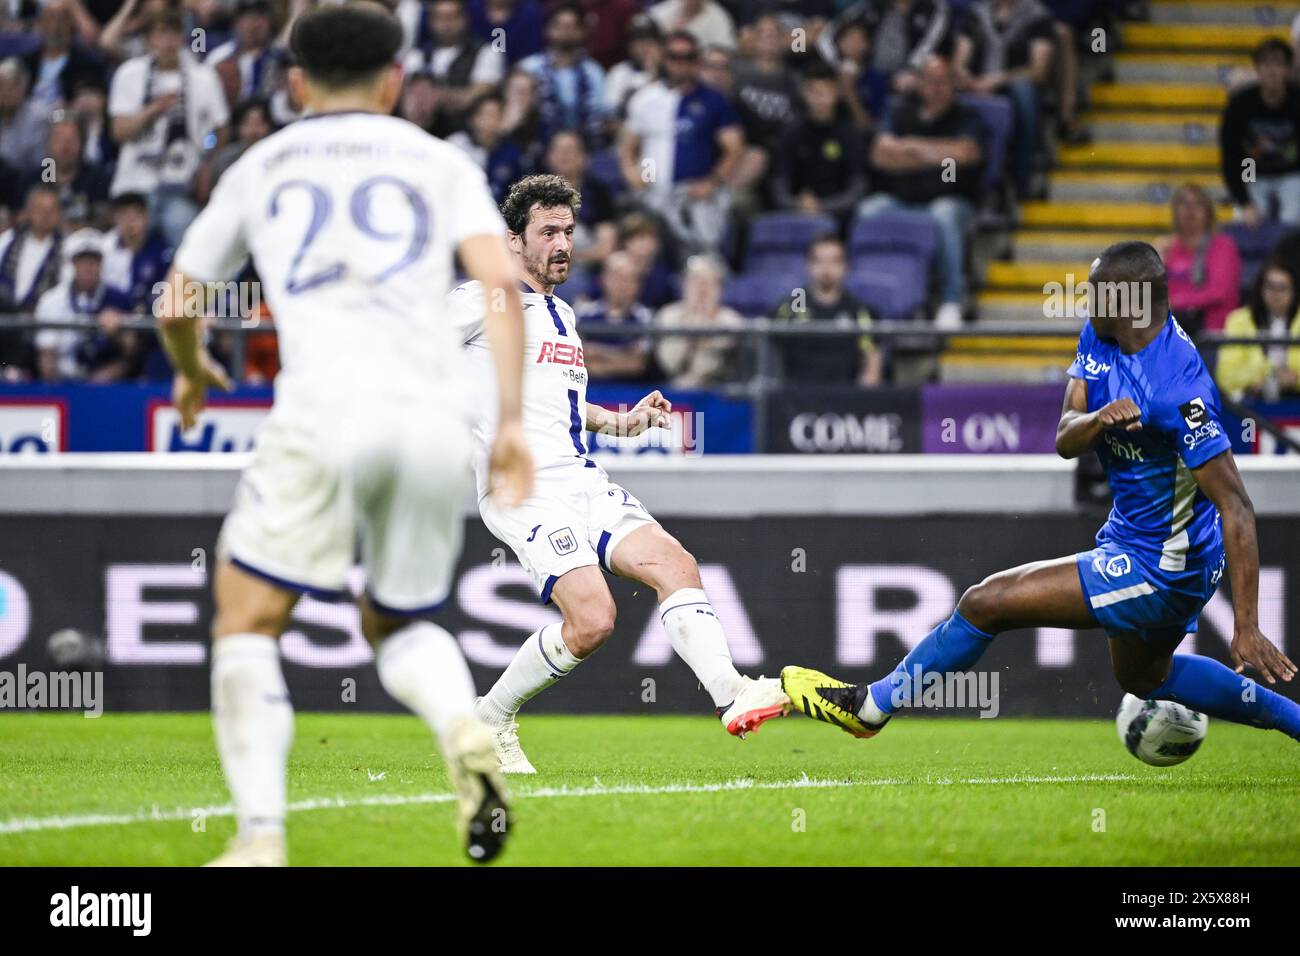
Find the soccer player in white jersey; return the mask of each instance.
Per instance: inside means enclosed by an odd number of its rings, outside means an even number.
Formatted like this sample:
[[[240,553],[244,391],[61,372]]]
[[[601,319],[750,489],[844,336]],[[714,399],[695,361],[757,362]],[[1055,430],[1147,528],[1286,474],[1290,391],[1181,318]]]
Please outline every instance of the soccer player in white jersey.
[[[531,486],[531,463],[521,426],[522,316],[501,220],[481,171],[457,150],[390,114],[401,87],[399,22],[377,3],[321,6],[297,20],[290,40],[298,65],[289,75],[290,88],[308,116],[253,146],[228,170],[178,249],[161,331],[176,372],[173,397],[185,427],[193,426],[209,386],[227,387],[226,377],[201,344],[199,321],[182,307],[194,283],[222,280],[251,253],[275,319],[282,361],[275,401],[218,542],[211,678],[215,736],[239,825],[235,842],[213,865],[284,865],[287,766],[294,722],[276,645],[301,594],[344,598],[357,542],[368,581],[359,602],[363,631],[376,648],[379,677],[387,691],[428,723],[440,742],[457,795],[460,831],[471,859],[485,861],[500,851],[508,821],[506,791],[495,758],[493,736],[475,713],[471,675],[453,637],[425,618],[445,599],[459,550],[471,448],[468,416],[462,405],[464,355],[442,304],[453,275],[453,252],[501,306],[486,318],[503,426],[497,432],[489,469],[507,500],[523,500]]]
[[[478,714],[495,729],[498,755],[506,773],[535,773],[519,744],[516,714],[523,703],[571,672],[612,634],[616,608],[602,571],[637,580],[656,590],[663,625],[676,652],[687,662],[712,698],[726,730],[740,738],[770,718],[787,714],[791,703],[775,679],[752,679],[736,672],[721,624],[705,594],[695,559],[659,525],[634,496],[613,481],[587,453],[587,430],[633,437],[652,427],[667,427],[671,403],[655,390],[627,413],[618,413],[586,402],[587,373],[572,308],[552,292],[568,276],[579,193],[560,176],[525,177],[513,186],[502,208],[523,297],[525,333],[524,432],[536,466],[534,493],[519,507],[511,507],[487,496],[487,451],[496,426],[488,409],[475,427],[477,476],[481,516],[493,534],[513,549],[545,603],[555,602],[564,618],[531,634],[491,690],[479,701]],[[495,305],[480,283],[472,280],[455,288],[448,299],[456,323],[463,326],[470,364],[479,379],[489,381],[492,373],[481,323]]]

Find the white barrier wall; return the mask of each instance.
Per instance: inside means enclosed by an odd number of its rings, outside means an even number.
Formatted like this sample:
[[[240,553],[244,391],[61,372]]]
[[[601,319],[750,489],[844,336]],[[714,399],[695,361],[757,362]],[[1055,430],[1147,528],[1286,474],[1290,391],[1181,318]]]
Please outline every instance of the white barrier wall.
[[[718,517],[827,515],[1038,514],[1074,512],[1075,463],[1044,455],[1008,456],[914,455],[890,457],[852,456],[811,459],[804,456],[609,457],[602,461],[612,477],[635,493],[653,514],[678,517]],[[222,515],[230,505],[245,455],[61,454],[0,459],[0,514]],[[1300,515],[1300,457],[1238,457],[1237,461],[1259,516]],[[470,494],[464,502],[467,516],[478,513]]]

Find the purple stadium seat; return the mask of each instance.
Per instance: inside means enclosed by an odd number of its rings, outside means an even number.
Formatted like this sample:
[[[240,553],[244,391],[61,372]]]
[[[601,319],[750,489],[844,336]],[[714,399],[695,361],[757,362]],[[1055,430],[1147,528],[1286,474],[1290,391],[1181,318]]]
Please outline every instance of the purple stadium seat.
[[[819,236],[826,233],[837,234],[837,226],[832,217],[802,213],[776,212],[757,216],[750,225],[749,242],[749,256],[774,252],[795,253],[802,257],[810,243]],[[746,271],[753,271],[752,266]]]
[[[859,219],[854,224],[849,243],[849,253],[854,258],[867,253],[907,254],[919,260],[927,271],[934,256],[938,240],[937,226],[929,215],[923,212],[899,211],[867,219]]]
[[[1241,262],[1240,286],[1244,291],[1252,286],[1258,273],[1289,228],[1277,221],[1265,220],[1256,229],[1251,229],[1241,223],[1228,223],[1221,230],[1233,240],[1237,248]]]
[[[995,95],[965,94],[959,97],[960,102],[977,113],[986,131],[986,137],[981,143],[984,153],[983,178],[986,188],[994,188],[1001,184],[1005,172],[1008,144],[1014,123],[1012,106],[1009,99]]]
[[[767,271],[759,273],[749,272],[732,277],[725,284],[722,301],[748,318],[768,316],[781,301],[790,297],[794,290],[804,286],[804,272],[800,270],[788,272]]]
[[[864,301],[877,318],[888,321],[902,321],[910,319],[926,302],[929,285],[929,271],[916,256],[908,254],[886,253],[872,253],[855,257],[851,273],[846,283],[848,289]]]

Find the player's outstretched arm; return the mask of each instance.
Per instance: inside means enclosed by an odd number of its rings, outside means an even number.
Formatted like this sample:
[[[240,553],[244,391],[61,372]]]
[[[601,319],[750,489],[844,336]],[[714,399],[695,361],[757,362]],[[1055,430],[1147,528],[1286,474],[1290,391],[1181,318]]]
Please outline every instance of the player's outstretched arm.
[[[187,314],[185,303],[190,299],[184,292],[190,288],[184,275],[179,269],[173,268],[167,289],[160,297],[159,327],[162,343],[176,372],[173,383],[172,400],[180,415],[182,428],[188,429],[194,426],[205,404],[207,391],[211,385],[229,392],[232,384],[225,371],[201,343],[200,316]]]
[[[672,410],[672,404],[658,389],[644,396],[629,412],[620,414],[589,402],[586,406],[586,430],[621,437],[636,437],[652,427],[670,428],[671,424],[669,416]]]
[[[1191,472],[1201,490],[1217,508],[1221,519],[1225,552],[1231,584],[1234,613],[1234,634],[1231,646],[1231,656],[1237,672],[1243,673],[1247,664],[1259,671],[1271,685],[1279,677],[1288,682],[1296,675],[1296,666],[1260,632],[1258,625],[1258,550],[1254,512],[1231,451],[1225,451]]]
[[[524,340],[523,313],[509,252],[501,235],[485,234],[466,238],[459,243],[458,252],[468,274],[483,284],[485,317],[484,325],[496,373],[498,407],[497,426],[490,458],[489,488],[504,495],[504,503],[511,508],[520,504],[532,493],[533,467],[522,427],[522,387]]]
[[[1104,430],[1111,428],[1121,428],[1127,431],[1141,430],[1141,411],[1131,399],[1121,398],[1092,413],[1087,411],[1087,386],[1083,379],[1071,378],[1067,387],[1056,438],[1056,448],[1059,455],[1067,460],[1077,458],[1092,449]]]

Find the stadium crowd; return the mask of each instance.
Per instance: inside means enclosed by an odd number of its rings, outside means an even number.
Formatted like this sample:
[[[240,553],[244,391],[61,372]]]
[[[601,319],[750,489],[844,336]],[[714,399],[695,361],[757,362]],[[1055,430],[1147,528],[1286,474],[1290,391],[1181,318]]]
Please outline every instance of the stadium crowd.
[[[875,321],[929,316],[939,329],[959,329],[970,312],[971,242],[982,216],[1014,215],[1016,200],[1043,197],[1050,142],[1087,142],[1078,120],[1080,60],[1089,28],[1115,15],[1106,0],[632,0],[387,0],[403,24],[405,81],[398,114],[474,156],[499,198],[520,175],[544,170],[567,177],[583,192],[570,279],[561,289],[584,321],[628,326],[627,336],[588,344],[592,377],[708,385],[732,379],[745,368],[736,340],[728,335],[648,339],[639,329],[677,323],[727,331],[758,315],[792,323],[830,322],[864,330],[860,338],[782,338],[777,351],[785,380],[873,385],[889,378],[889,365],[868,332]],[[178,239],[228,167],[249,147],[299,116],[285,84],[291,23],[317,0],[0,0],[0,312],[86,320],[87,329],[0,330],[0,369],[5,380],[160,380],[169,372],[152,333],[122,327],[122,315],[148,314]],[[1189,186],[1173,198],[1174,233],[1163,242],[1176,307],[1209,328],[1295,330],[1300,243],[1281,243],[1241,309],[1239,260],[1204,191]],[[1248,226],[1274,219],[1300,226],[1300,94],[1290,82],[1292,50],[1281,42],[1256,53],[1257,79],[1233,97],[1223,121],[1224,178]],[[1239,391],[1295,387],[1300,353],[1242,347],[1224,355]],[[237,377],[268,382],[276,372],[273,331],[249,336]],[[1261,119],[1289,123],[1288,141],[1263,154],[1253,141]],[[1249,188],[1231,180],[1233,149],[1258,158],[1260,176]],[[927,250],[923,267],[890,245],[905,234]],[[228,359],[236,353],[219,337],[213,350]]]

